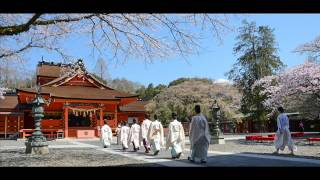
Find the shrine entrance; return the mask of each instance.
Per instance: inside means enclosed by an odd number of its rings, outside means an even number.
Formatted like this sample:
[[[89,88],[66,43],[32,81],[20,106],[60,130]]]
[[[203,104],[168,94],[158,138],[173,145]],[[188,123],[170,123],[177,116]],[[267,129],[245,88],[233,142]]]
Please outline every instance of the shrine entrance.
[[[69,128],[72,127],[92,127],[91,125],[92,117],[86,116],[77,116],[73,114],[69,114],[69,123],[68,121]]]
[[[86,138],[91,138],[99,136],[99,129],[103,122],[99,115],[103,113],[103,110],[101,105],[95,104],[85,104],[79,103],[81,104],[66,104],[65,107],[65,131],[69,132],[67,137]]]

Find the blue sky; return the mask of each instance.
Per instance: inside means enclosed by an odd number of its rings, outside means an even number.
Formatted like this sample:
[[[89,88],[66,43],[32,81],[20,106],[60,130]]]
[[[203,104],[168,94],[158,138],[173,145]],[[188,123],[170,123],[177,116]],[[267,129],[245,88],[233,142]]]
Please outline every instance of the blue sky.
[[[167,84],[171,81],[181,77],[203,77],[215,79],[227,79],[224,75],[236,61],[237,57],[233,53],[233,47],[236,41],[237,31],[224,34],[222,45],[209,34],[205,34],[208,38],[201,42],[206,49],[201,51],[199,55],[193,55],[188,57],[188,62],[181,57],[173,57],[160,60],[156,60],[151,64],[146,64],[140,59],[129,59],[127,63],[117,65],[113,62],[109,62],[109,72],[112,78],[125,78],[146,85],[150,83],[156,84]],[[241,19],[245,18],[249,21],[254,21],[259,25],[267,25],[275,29],[274,32],[279,48],[279,55],[282,61],[289,67],[303,63],[307,55],[302,55],[292,52],[297,46],[306,42],[313,40],[316,36],[320,35],[320,14],[249,14],[247,15],[238,15],[237,18],[232,18],[230,23],[235,27],[241,26]],[[74,37],[65,41],[65,44],[73,55],[84,60],[88,70],[93,70],[96,61],[99,56],[92,57],[91,50],[88,45],[84,43],[84,37]],[[29,55],[29,60],[26,68],[35,69],[37,62],[41,60],[41,56],[48,60],[59,62],[58,56],[54,56],[42,51],[32,51]]]

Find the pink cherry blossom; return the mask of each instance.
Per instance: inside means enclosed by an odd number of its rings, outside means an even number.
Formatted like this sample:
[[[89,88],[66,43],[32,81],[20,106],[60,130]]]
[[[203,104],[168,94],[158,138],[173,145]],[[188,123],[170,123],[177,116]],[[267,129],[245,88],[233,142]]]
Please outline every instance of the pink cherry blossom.
[[[268,108],[272,108],[281,105],[286,98],[286,97],[299,94],[299,93],[310,94],[315,94],[320,100],[320,64],[314,63],[316,62],[307,61],[302,64],[295,67],[289,69],[284,72],[279,74],[280,75],[267,76],[255,82],[254,87],[261,87],[264,89],[260,93],[267,96],[267,99],[263,102],[264,106]]]

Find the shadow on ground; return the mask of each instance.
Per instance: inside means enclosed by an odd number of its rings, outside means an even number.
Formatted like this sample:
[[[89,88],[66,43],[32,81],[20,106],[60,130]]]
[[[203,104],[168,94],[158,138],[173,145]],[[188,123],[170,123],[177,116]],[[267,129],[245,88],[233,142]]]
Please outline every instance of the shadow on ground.
[[[241,139],[241,140],[234,141],[234,142],[244,145],[261,145],[272,146],[274,145],[274,141],[259,142],[257,141],[250,141]],[[295,138],[294,141],[295,145],[302,146],[320,146],[320,143],[314,143],[310,144],[307,140],[304,139],[306,138]]]
[[[242,152],[243,153],[239,153],[230,155],[214,155],[210,154],[208,157],[208,162],[204,165],[207,166],[211,166],[232,167],[306,167],[304,166],[311,167],[320,167],[320,164],[311,163],[305,162],[301,162],[285,160],[276,159],[272,159],[256,157],[249,157],[245,155],[271,155],[273,154],[262,153]],[[281,155],[276,155],[274,156],[287,157],[293,157],[292,155],[288,155],[280,154]],[[306,158],[302,156],[298,156],[302,158]]]

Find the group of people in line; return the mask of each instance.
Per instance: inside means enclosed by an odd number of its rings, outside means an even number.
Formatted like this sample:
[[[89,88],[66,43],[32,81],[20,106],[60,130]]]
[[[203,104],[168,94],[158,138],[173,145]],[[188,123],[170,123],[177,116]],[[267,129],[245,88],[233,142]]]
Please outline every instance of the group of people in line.
[[[136,153],[142,145],[144,148],[146,153],[150,153],[151,150],[155,156],[160,152],[161,148],[165,146],[167,150],[171,149],[171,153],[172,159],[179,159],[183,152],[185,144],[185,133],[182,124],[177,119],[177,114],[172,112],[172,119],[168,127],[168,132],[165,140],[163,127],[156,114],[154,116],[152,121],[147,114],[141,125],[138,124],[136,119],[133,119],[133,123],[130,128],[127,123],[123,122],[117,129],[117,144],[122,145],[123,151],[126,151],[131,145]],[[187,160],[194,162],[199,159],[201,163],[207,163],[207,157],[208,149],[210,142],[210,136],[208,123],[206,117],[201,112],[200,105],[196,105],[195,108],[196,115],[192,117],[189,130],[190,148],[191,153]],[[289,120],[282,107],[279,107],[278,110],[280,113],[277,118],[277,123],[278,129],[275,138],[275,147],[276,151],[274,153],[278,154],[279,150],[283,150],[287,145],[292,155],[297,149],[292,140],[289,128]],[[107,124],[107,120],[101,129],[101,141],[105,149],[106,148],[111,146],[112,138],[112,129]]]
[[[136,119],[133,119],[133,123],[129,128],[129,125],[125,122],[118,126],[117,131],[117,144],[122,145],[123,151],[127,151],[131,145],[136,153],[143,145],[146,154],[151,152],[156,156],[164,146],[167,150],[171,149],[171,155],[172,159],[179,159],[183,153],[185,145],[185,134],[184,129],[181,123],[177,119],[177,114],[172,112],[172,119],[168,127],[168,132],[166,138],[164,138],[164,132],[163,127],[156,114],[154,116],[152,121],[147,113],[141,125],[138,124]],[[207,159],[207,153],[210,141],[209,126],[206,118],[201,113],[200,105],[196,105],[195,108],[196,115],[193,117],[190,125],[189,134],[191,150],[191,155],[188,159],[194,163],[196,158],[199,158],[201,163],[206,163]],[[112,132],[111,128],[107,124],[107,120],[101,129],[101,141],[104,148],[110,147],[112,140]]]

